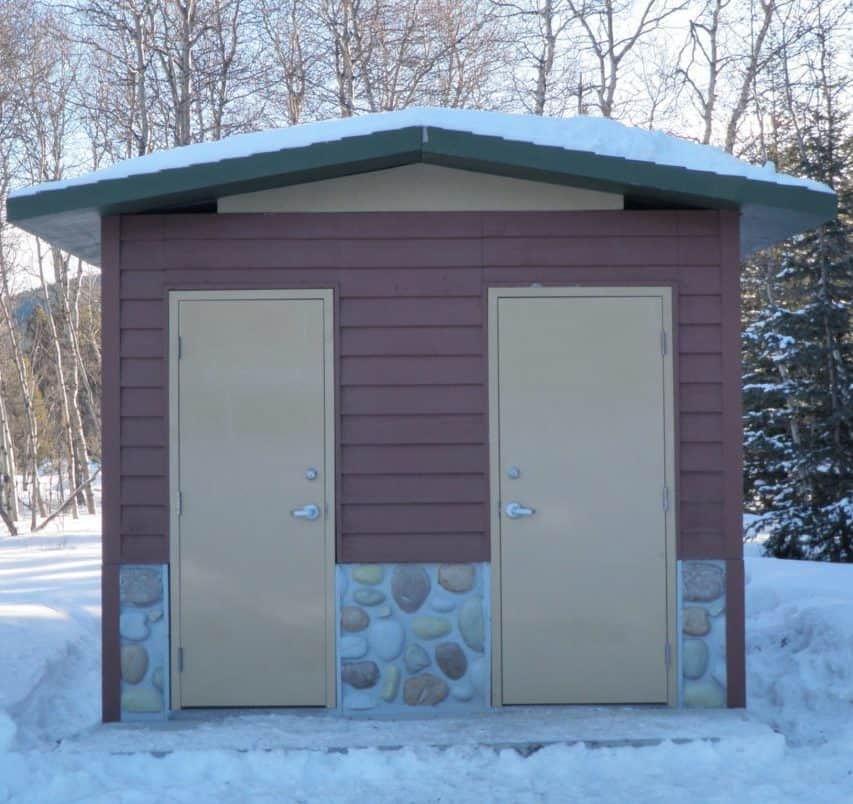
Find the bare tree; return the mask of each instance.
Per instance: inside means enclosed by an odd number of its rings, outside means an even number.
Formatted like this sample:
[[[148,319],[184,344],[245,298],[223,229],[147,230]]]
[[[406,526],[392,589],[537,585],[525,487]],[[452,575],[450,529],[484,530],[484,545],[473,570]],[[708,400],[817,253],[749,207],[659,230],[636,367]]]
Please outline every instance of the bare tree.
[[[724,147],[728,151],[733,153],[740,125],[746,112],[754,87],[756,75],[768,61],[764,49],[765,43],[776,8],[776,0],[759,0],[761,12],[757,21],[751,21],[750,29],[749,48],[740,77],[736,101],[728,117]]]
[[[39,452],[39,430],[34,401],[34,386],[30,364],[24,354],[16,328],[16,323],[11,310],[9,276],[11,271],[6,250],[2,249],[0,253],[0,278],[2,282],[2,291],[0,291],[0,309],[5,323],[16,371],[16,377],[23,404],[27,438],[27,470],[32,486],[31,509],[31,525],[35,527],[37,514],[45,515],[43,503],[40,492],[38,456]]]
[[[332,55],[335,97],[338,112],[341,117],[351,117],[355,112],[354,53],[356,46],[354,30],[356,17],[361,13],[361,0],[319,0],[319,16],[323,25],[324,45]]]
[[[266,91],[276,99],[276,107],[283,111],[284,119],[289,126],[299,123],[310,108],[309,89],[316,89],[317,74],[322,68],[322,64],[316,19],[316,15],[305,0],[260,0],[260,18],[265,40],[269,45],[271,55],[270,80],[265,83]]]
[[[688,40],[679,55],[679,62],[685,60],[685,65],[677,67],[677,72],[689,89],[691,101],[695,104],[702,119],[703,126],[702,143],[707,144],[711,142],[713,125],[715,121],[718,97],[718,83],[730,57],[720,55],[720,41],[721,17],[732,0],[705,0],[697,17],[690,21]]]
[[[67,28],[67,35],[84,48],[89,55],[86,80],[78,84],[79,102],[90,131],[90,136],[95,154],[103,152],[112,160],[146,154],[154,147],[154,108],[158,93],[155,58],[153,47],[155,20],[153,0],[87,0],[78,8],[66,7],[68,19],[75,23]],[[100,159],[96,156],[93,162],[98,165]]]
[[[432,35],[436,38],[438,54],[427,82],[424,100],[445,107],[502,108],[505,103],[500,96],[506,95],[502,79],[513,66],[506,45],[506,23],[496,11],[491,0],[435,0],[434,13],[431,25]]]
[[[617,112],[617,93],[626,60],[651,34],[659,29],[668,18],[687,7],[688,0],[643,0],[643,4],[637,9],[634,0],[565,0],[584,34],[585,47],[592,60],[595,78],[589,82],[595,95],[597,108],[604,117],[614,117]]]
[[[579,94],[577,85],[580,73],[577,58],[577,48],[573,46],[570,24],[573,20],[574,14],[566,0],[525,0],[521,2],[494,0],[496,12],[506,21],[507,46],[512,52],[510,73],[513,86],[513,93],[527,111],[540,116],[548,113],[560,115],[567,110],[571,98]]]

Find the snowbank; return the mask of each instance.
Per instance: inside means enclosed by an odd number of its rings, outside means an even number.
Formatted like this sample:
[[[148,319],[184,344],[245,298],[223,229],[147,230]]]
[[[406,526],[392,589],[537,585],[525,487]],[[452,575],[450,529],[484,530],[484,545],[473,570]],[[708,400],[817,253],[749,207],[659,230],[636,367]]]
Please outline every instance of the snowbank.
[[[68,517],[57,520],[43,533],[13,537],[0,536],[0,747],[15,734],[8,726],[9,716],[17,723],[16,746],[23,747],[55,740],[90,725],[100,718],[99,685],[100,635],[100,517],[96,515],[73,521]]]
[[[0,541],[0,688],[12,706],[0,715],[0,801],[21,804],[79,801],[119,804],[123,802],[244,802],[301,801],[344,802],[541,802],[586,801],[601,804],[711,802],[819,802],[850,804],[853,792],[853,567],[755,558],[756,548],[750,545],[747,572],[748,692],[752,711],[785,733],[790,745],[780,740],[671,744],[639,749],[551,746],[525,759],[514,752],[463,746],[446,750],[407,748],[397,751],[358,749],[343,753],[297,750],[231,750],[215,745],[208,732],[177,746],[167,728],[160,743],[171,753],[134,753],[125,730],[99,729],[89,740],[98,750],[84,750],[62,739],[94,728],[99,720],[99,545],[94,519],[77,523],[69,533]],[[236,717],[234,726],[263,746],[269,717]],[[45,611],[54,615],[29,617],[26,630],[19,630],[17,618]],[[146,745],[157,743],[156,735],[146,735]],[[5,654],[14,634],[14,654]]]
[[[0,753],[11,749],[13,744],[16,732],[16,726],[12,718],[2,711],[0,711]]]
[[[782,731],[792,744],[844,741],[853,746],[853,565],[842,565],[748,557],[746,563],[748,706],[766,722]],[[748,556],[760,553],[759,545],[748,545]],[[851,801],[853,797],[853,784],[851,780]]]
[[[515,141],[691,169],[832,193],[831,189],[821,183],[776,172],[772,163],[760,167],[743,161],[716,147],[701,145],[666,134],[627,126],[610,119],[580,116],[564,119],[481,111],[420,107],[412,107],[403,110],[309,123],[290,127],[232,136],[216,142],[200,143],[158,152],[119,162],[106,168],[78,177],[16,190],[9,197],[20,197],[40,192],[90,184],[100,181],[150,174],[166,170],[303,147],[315,144],[409,127],[430,127],[494,137]]]

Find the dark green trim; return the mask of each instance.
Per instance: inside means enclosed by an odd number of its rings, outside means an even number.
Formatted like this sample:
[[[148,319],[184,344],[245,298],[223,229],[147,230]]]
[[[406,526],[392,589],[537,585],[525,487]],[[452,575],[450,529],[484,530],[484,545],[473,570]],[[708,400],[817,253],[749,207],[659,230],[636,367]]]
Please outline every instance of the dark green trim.
[[[768,206],[830,218],[836,213],[835,196],[805,188],[652,163],[528,143],[506,141],[500,138],[430,128],[428,142],[423,145],[424,161],[492,173],[624,193],[649,194],[683,200],[687,203],[714,208],[739,208],[746,205]]]
[[[58,189],[47,189],[31,195],[10,198],[7,203],[8,221],[17,223],[26,219],[84,208],[95,208],[103,215],[140,212],[168,206],[179,207],[228,195],[327,178],[348,173],[381,169],[419,160],[422,129],[412,127],[368,136],[319,143],[303,148],[283,150],[164,170],[152,173],[105,180]]]
[[[803,188],[591,153],[437,128],[411,127],[319,143],[308,146],[227,159],[58,189],[47,189],[7,200],[7,220],[85,258],[97,261],[101,232],[90,224],[100,216],[149,212],[215,202],[221,197],[421,162],[536,181],[568,185],[644,198],[663,206],[743,210],[744,248],[753,250],[833,218],[836,211],[836,196]]]

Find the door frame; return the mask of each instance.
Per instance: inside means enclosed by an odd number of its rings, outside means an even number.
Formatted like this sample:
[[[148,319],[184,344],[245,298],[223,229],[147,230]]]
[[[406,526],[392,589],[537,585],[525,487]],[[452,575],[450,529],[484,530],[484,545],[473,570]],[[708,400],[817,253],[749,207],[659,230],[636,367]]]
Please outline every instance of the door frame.
[[[319,300],[323,302],[325,435],[324,452],[324,489],[326,497],[326,514],[324,518],[324,581],[325,585],[326,659],[325,676],[326,708],[336,708],[336,630],[335,563],[336,505],[335,365],[334,294],[332,289],[300,289],[269,290],[169,290],[168,295],[169,320],[168,343],[168,397],[169,506],[170,664],[170,709],[181,710],[181,674],[179,666],[180,628],[180,511],[179,482],[180,472],[179,437],[179,306],[181,301],[267,300]]]
[[[642,286],[610,286],[520,287],[504,286],[488,288],[489,477],[490,493],[491,618],[491,637],[492,653],[491,672],[492,706],[503,706],[502,668],[500,464],[499,383],[498,340],[498,301],[505,298],[648,297],[661,298],[663,314],[662,355],[664,363],[664,437],[665,483],[669,490],[669,504],[664,513],[666,566],[666,605],[669,663],[662,657],[667,678],[667,706],[677,707],[680,672],[680,657],[678,631],[676,536],[677,518],[676,456],[674,348],[675,319],[673,313],[673,289],[669,286]]]

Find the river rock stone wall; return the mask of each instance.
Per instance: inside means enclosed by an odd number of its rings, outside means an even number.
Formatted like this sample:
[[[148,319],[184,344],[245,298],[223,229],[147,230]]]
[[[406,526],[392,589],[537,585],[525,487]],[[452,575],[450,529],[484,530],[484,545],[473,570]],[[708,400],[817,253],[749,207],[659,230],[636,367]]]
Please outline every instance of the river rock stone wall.
[[[681,693],[682,705],[689,707],[726,707],[726,588],[725,565],[723,561],[681,561],[680,565],[681,597],[681,623],[680,648],[682,684]]]
[[[119,581],[120,593],[121,721],[156,719],[165,719],[168,714],[169,689],[168,578],[166,565],[125,565],[120,568]]]
[[[490,707],[489,584],[487,563],[467,564],[387,564],[341,565],[337,566],[339,702],[343,712],[365,711],[398,712],[421,712],[435,708],[445,711],[481,710]]]

